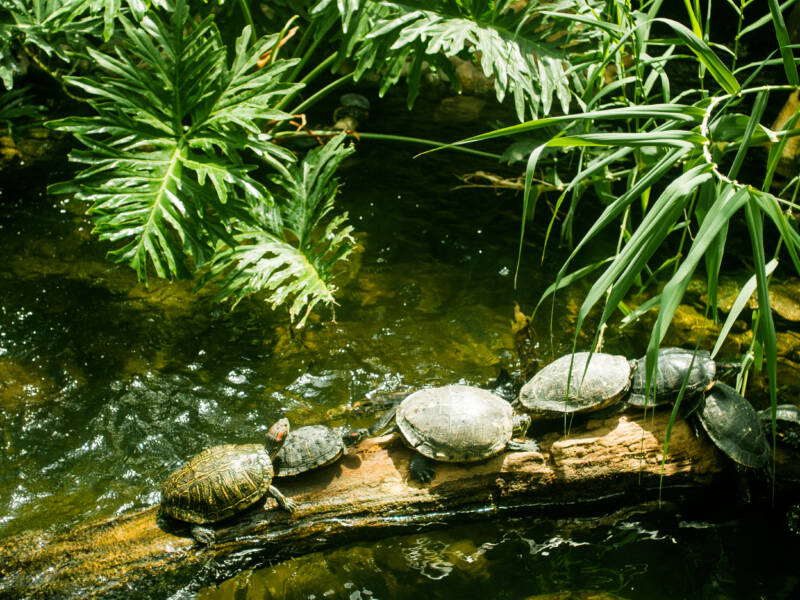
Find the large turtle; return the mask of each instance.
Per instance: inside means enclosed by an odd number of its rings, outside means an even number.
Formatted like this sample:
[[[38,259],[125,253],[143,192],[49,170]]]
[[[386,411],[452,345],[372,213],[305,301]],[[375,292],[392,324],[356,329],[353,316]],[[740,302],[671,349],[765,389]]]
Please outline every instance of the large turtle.
[[[295,510],[295,504],[271,484],[273,473],[272,459],[280,449],[289,431],[288,419],[281,419],[268,430],[266,446],[258,444],[230,444],[211,447],[199,453],[171,474],[162,484],[160,513],[192,524],[191,531],[193,537],[202,544],[212,543],[215,539],[214,528],[208,525],[229,517],[253,505],[268,494],[275,498],[281,507],[291,512]]]
[[[699,400],[695,413],[702,426],[716,446],[737,463],[745,467],[760,469],[767,466],[770,451],[760,417],[750,403],[733,388],[723,383],[718,383]]]
[[[505,450],[518,451],[538,451],[538,445],[531,440],[520,442],[510,439],[515,435],[524,436],[530,423],[529,415],[516,415],[508,402],[492,393],[476,387],[463,385],[449,385],[418,390],[403,400],[394,413],[396,426],[407,445],[416,451],[409,465],[411,477],[419,482],[429,482],[435,475],[435,461],[454,462],[472,462],[486,459]]]
[[[716,364],[708,352],[701,350],[695,351],[669,347],[659,349],[654,383],[647,396],[646,381],[645,356],[637,360],[637,367],[634,371],[630,392],[627,399],[629,405],[638,407],[663,405],[674,402],[685,382],[684,396],[688,396],[697,392],[709,390],[715,384]]]
[[[368,431],[364,429],[353,430],[337,429],[322,425],[309,425],[290,431],[286,441],[274,459],[275,477],[287,477],[297,475],[333,463],[344,455],[348,447],[357,443],[367,435]]]
[[[800,448],[800,407],[793,404],[777,404],[775,417],[776,421],[776,436],[778,441],[793,448]],[[768,440],[772,438],[772,413],[770,407],[758,412],[761,419],[766,436]]]
[[[520,390],[518,403],[526,412],[541,418],[553,417],[568,413],[591,412],[610,406],[622,398],[628,392],[631,382],[632,363],[622,356],[596,352],[578,352],[563,356],[547,365],[534,375]]]

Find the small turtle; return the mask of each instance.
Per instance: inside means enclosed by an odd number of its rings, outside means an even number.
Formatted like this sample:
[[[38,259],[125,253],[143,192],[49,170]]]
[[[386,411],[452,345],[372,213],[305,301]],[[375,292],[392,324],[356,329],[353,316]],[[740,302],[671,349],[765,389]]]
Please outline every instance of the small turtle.
[[[362,440],[368,433],[366,429],[360,429],[352,431],[332,428],[324,425],[312,425],[302,427],[290,432],[285,443],[274,459],[275,477],[287,477],[297,475],[335,462],[345,454],[348,448]]]
[[[288,419],[281,419],[268,430],[266,446],[258,444],[233,444],[214,446],[199,453],[171,474],[162,484],[160,514],[191,523],[191,535],[202,544],[212,543],[215,539],[215,531],[209,524],[225,519],[253,505],[268,494],[275,498],[281,507],[291,512],[295,510],[295,504],[272,485],[273,467],[271,462],[285,441],[289,430]]]
[[[558,416],[564,413],[575,413],[596,411],[612,405],[626,394],[631,384],[631,374],[633,365],[625,357],[597,352],[579,352],[572,355],[565,355],[547,365],[538,372],[520,390],[518,401],[523,410],[533,415],[545,418]]]
[[[800,448],[800,407],[793,404],[781,404],[776,407],[776,436],[778,441],[793,448]],[[769,441],[772,437],[772,418],[771,409],[767,408],[758,413],[763,425],[766,437]]]
[[[717,383],[707,394],[699,400],[695,413],[702,426],[716,446],[738,464],[747,467],[758,469],[767,467],[770,451],[760,418],[750,403],[733,388],[723,383]]]
[[[339,105],[334,112],[333,116],[334,122],[333,128],[351,132],[356,130],[360,124],[364,122],[368,119],[370,107],[370,103],[368,99],[361,94],[353,93],[347,93],[340,97]]]
[[[715,383],[716,371],[716,364],[708,352],[701,350],[695,351],[669,347],[658,349],[657,370],[655,376],[655,385],[651,387],[649,398],[645,385],[646,378],[645,357],[636,360],[637,367],[634,371],[630,393],[627,399],[629,405],[638,407],[663,405],[674,402],[686,380],[684,396],[711,389]]]
[[[538,445],[531,440],[520,442],[511,439],[513,435],[524,436],[530,423],[530,416],[515,413],[508,402],[490,392],[476,387],[461,385],[449,385],[440,387],[423,389],[413,393],[403,400],[394,413],[396,427],[407,445],[416,451],[411,460],[409,467],[412,479],[422,482],[429,482],[435,475],[435,461],[466,463],[487,459],[503,451],[538,451]]]

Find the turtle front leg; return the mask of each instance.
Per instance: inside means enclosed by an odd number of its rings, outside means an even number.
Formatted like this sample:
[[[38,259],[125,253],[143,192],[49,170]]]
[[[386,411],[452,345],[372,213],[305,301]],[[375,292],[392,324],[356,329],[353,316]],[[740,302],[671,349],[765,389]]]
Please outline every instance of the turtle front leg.
[[[412,456],[409,463],[409,468],[411,479],[424,483],[430,482],[435,477],[435,461],[421,454],[415,452]]]
[[[531,439],[527,439],[523,441],[511,440],[507,443],[506,448],[507,451],[520,452],[538,452],[540,449],[539,444],[535,441]]]
[[[292,500],[287,498],[274,486],[270,485],[268,494],[275,498],[281,507],[286,510],[293,513],[296,509],[296,503]]]
[[[191,534],[194,539],[201,544],[208,545],[215,542],[215,532],[212,527],[198,524],[196,524],[191,527]]]

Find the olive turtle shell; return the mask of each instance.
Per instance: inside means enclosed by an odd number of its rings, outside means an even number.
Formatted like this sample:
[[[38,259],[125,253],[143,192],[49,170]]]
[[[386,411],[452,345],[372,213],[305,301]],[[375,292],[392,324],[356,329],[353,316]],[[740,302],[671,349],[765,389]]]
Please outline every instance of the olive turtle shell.
[[[334,462],[343,455],[345,448],[340,431],[323,425],[311,425],[292,430],[288,435],[286,441],[276,456],[274,463],[276,477],[284,477],[296,475]]]
[[[161,491],[161,509],[164,514],[190,523],[201,524],[212,523],[229,517],[253,505],[267,493],[273,476],[273,466],[265,446],[257,444],[229,444],[211,447],[196,455],[175,471],[164,481]]]
[[[661,405],[674,402],[686,379],[685,395],[706,391],[715,384],[716,364],[707,351],[700,350],[696,351],[670,347],[659,349],[654,389],[652,387],[650,397],[646,399],[646,371],[645,366],[646,356],[636,360],[637,367],[634,371],[628,403],[638,407],[651,406]]]
[[[507,401],[488,391],[476,387],[461,385],[450,385],[440,387],[423,389],[411,394],[399,405],[396,415],[396,424],[407,444],[426,457],[439,461],[450,462],[467,462],[478,461],[492,456],[504,450],[512,436],[513,420],[513,409]]]
[[[715,445],[737,463],[750,468],[764,468],[768,462],[770,451],[759,415],[748,401],[737,393],[735,389],[725,384],[717,383],[699,403],[696,413],[701,424]]]
[[[795,448],[800,447],[800,407],[793,404],[781,404],[776,407],[776,420],[777,438],[780,442]],[[771,409],[767,408],[758,413],[761,420],[768,440],[770,440],[772,435],[772,422]]]
[[[534,414],[544,415],[564,413],[587,412],[604,408],[619,400],[629,389],[631,381],[631,366],[627,357],[597,352],[593,353],[585,352],[578,353],[565,355],[547,365],[522,387],[519,397],[519,402],[525,410]],[[571,372],[569,366],[574,357]]]

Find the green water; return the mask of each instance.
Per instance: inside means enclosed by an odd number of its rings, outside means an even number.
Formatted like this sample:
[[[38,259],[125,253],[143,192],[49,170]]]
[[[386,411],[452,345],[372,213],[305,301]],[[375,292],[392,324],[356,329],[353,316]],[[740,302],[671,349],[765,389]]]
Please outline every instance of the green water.
[[[554,248],[543,267],[538,262],[543,231],[532,228],[527,235],[525,273],[515,290],[513,280],[519,230],[519,196],[482,189],[453,190],[458,173],[488,167],[486,162],[444,152],[413,160],[409,147],[364,141],[355,157],[344,166],[341,206],[348,211],[363,248],[344,282],[335,313],[313,317],[303,333],[293,332],[284,314],[248,300],[232,312],[182,284],[153,283],[148,290],[138,286],[132,273],[103,261],[104,247],[89,237],[91,227],[78,206],[43,194],[43,183],[68,176],[63,163],[3,175],[0,218],[0,396],[1,457],[0,482],[0,537],[35,529],[61,531],[74,525],[155,504],[160,481],[188,457],[212,444],[260,442],[270,424],[286,414],[296,426],[323,421],[337,423],[368,393],[460,382],[494,389],[510,398],[522,376],[511,324],[516,300],[527,311],[552,280],[563,254]],[[646,523],[637,518],[601,527],[592,522],[546,520],[532,524],[520,518],[468,524],[330,549],[245,575],[199,594],[202,598],[325,597],[373,598],[430,597],[509,598],[561,590],[600,589],[633,598],[719,598],[790,597],[800,589],[797,577],[740,558],[742,523],[683,522],[672,513],[658,513]],[[567,349],[572,340],[574,311],[583,291],[580,287],[557,304],[553,339],[543,325],[533,351],[543,363]],[[608,330],[606,349],[641,354],[647,338],[631,343]],[[412,123],[418,134],[454,139],[439,123]],[[349,424],[366,425],[371,417],[355,414]]]

